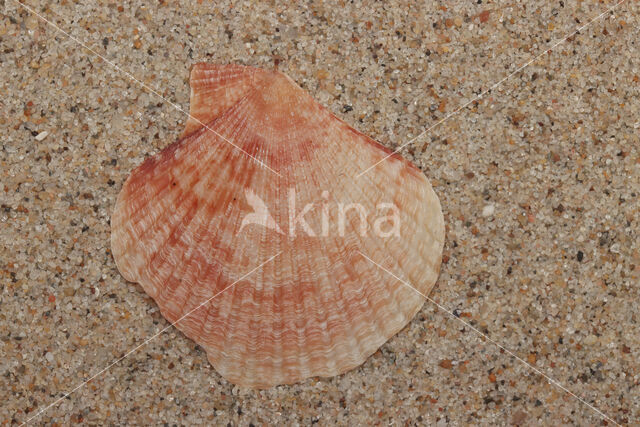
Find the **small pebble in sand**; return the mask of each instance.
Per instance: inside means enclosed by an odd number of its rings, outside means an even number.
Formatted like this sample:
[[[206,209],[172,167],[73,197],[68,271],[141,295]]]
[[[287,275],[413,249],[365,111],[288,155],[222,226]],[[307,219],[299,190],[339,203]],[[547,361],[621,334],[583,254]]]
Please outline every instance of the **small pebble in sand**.
[[[495,210],[495,206],[493,205],[485,205],[482,211],[482,216],[484,217],[488,217],[493,215]]]
[[[41,132],[34,138],[38,141],[42,141],[48,136],[48,132],[46,131],[42,131],[44,132]]]

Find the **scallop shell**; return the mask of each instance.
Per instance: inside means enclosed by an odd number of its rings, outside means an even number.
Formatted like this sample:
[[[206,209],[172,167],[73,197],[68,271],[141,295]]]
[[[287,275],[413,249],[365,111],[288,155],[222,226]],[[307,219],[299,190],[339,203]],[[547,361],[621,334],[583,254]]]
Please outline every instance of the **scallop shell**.
[[[123,185],[112,218],[112,252],[119,270],[127,280],[138,283],[155,300],[166,319],[203,348],[215,369],[231,382],[243,387],[260,388],[295,382],[314,376],[335,376],[360,365],[384,343],[405,326],[423,305],[424,298],[380,269],[362,254],[391,270],[426,296],[438,278],[444,239],[444,221],[439,201],[422,171],[400,156],[393,155],[359,178],[357,174],[389,155],[389,150],[341,121],[282,73],[243,66],[198,64],[191,71],[191,115],[182,138],[138,166]]]

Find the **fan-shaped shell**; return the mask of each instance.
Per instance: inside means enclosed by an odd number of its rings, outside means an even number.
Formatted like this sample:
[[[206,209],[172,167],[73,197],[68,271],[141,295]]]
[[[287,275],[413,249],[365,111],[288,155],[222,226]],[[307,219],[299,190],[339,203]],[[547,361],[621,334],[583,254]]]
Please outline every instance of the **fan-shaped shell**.
[[[408,323],[423,304],[423,298],[360,255],[360,251],[412,284],[419,291],[427,295],[438,277],[444,238],[444,225],[439,201],[425,176],[412,164],[395,154],[359,178],[355,175],[388,155],[388,150],[331,114],[282,73],[241,66],[197,64],[191,72],[191,115],[182,138],[140,164],[123,185],[112,218],[112,252],[119,270],[127,280],[140,283],[170,322],[175,322],[213,296],[217,296],[178,322],[175,326],[205,349],[209,359],[219,373],[237,385],[260,388],[299,381],[311,376],[334,376],[357,366]],[[245,220],[264,216],[256,208],[268,210],[269,223]],[[364,233],[357,208],[347,204],[360,204],[366,216]],[[296,218],[308,203],[312,206],[304,216],[308,229]],[[273,259],[243,279],[245,275],[276,254]],[[395,212],[397,221],[384,218]]]

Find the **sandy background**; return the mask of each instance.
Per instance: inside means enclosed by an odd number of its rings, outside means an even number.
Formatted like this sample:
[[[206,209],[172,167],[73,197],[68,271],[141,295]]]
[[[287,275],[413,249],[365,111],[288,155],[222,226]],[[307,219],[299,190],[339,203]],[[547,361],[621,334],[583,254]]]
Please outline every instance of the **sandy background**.
[[[447,225],[444,265],[431,297],[620,424],[640,424],[639,206],[640,172],[640,2],[627,1],[418,139],[401,153],[423,168],[441,200]],[[20,424],[167,325],[141,287],[125,282],[116,269],[109,248],[109,217],[121,185],[136,165],[177,138],[187,117],[12,1],[4,0],[0,28],[0,425]],[[614,5],[614,1],[548,1],[304,2],[294,7],[272,2],[195,2],[178,6],[172,2],[40,2],[29,0],[26,4],[187,111],[189,66],[198,60],[272,67],[274,63],[343,119],[392,149],[429,128],[579,27]],[[202,350],[173,328],[33,420],[34,424],[207,424],[258,425],[266,423],[334,424],[601,424],[602,416],[428,302],[412,322],[360,368],[338,377],[256,392],[235,389],[211,368]]]

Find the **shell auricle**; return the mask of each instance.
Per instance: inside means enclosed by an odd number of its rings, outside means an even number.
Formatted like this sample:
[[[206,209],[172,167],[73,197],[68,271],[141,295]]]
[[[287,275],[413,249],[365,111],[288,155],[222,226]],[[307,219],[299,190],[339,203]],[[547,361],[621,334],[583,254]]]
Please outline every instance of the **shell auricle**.
[[[363,175],[356,175],[389,155],[390,151],[333,115],[283,73],[238,65],[197,64],[191,69],[191,115],[181,138],[137,167],[122,186],[112,217],[112,252],[118,268],[126,280],[138,283],[155,301],[165,318],[205,350],[210,361],[220,375],[240,386],[258,388],[297,382],[313,376],[336,376],[360,365],[393,335],[402,329],[423,305],[423,297],[366,259],[363,254],[394,272],[426,296],[438,278],[444,239],[444,221],[439,201],[425,175],[408,160],[394,154]]]

